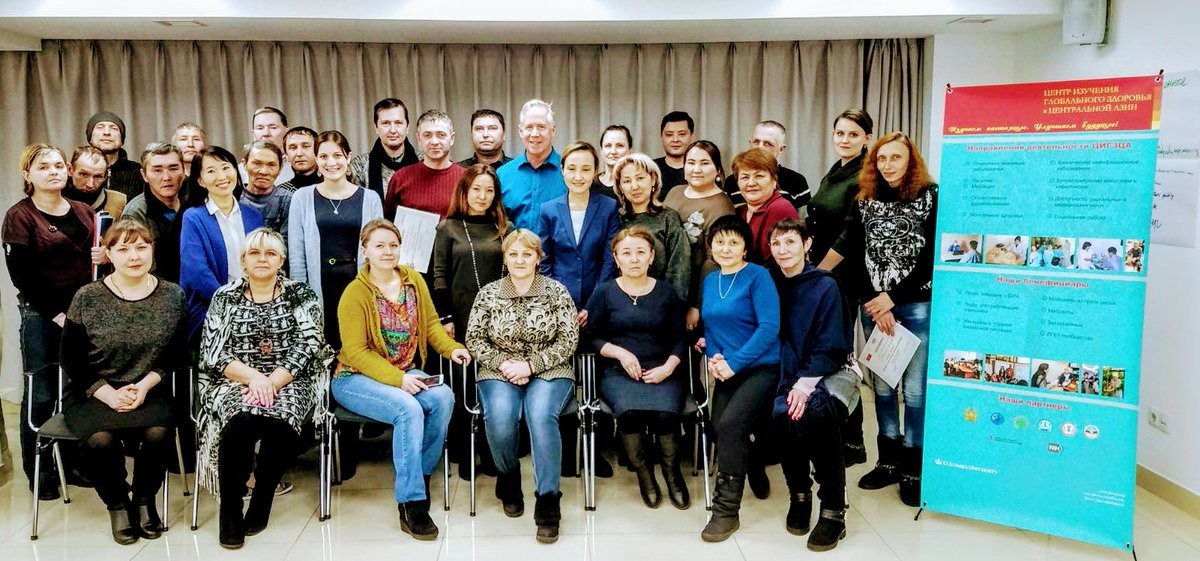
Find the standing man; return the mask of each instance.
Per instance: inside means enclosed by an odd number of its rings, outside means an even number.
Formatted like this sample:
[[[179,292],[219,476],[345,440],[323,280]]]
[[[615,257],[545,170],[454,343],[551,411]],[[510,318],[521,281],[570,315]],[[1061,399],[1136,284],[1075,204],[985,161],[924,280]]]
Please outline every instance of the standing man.
[[[492,109],[478,109],[472,114],[471,125],[473,156],[458,163],[464,168],[480,163],[488,165],[494,170],[507,163],[513,159],[504,153],[503,148],[505,137],[505,121],[502,114]]]
[[[349,163],[352,180],[359,185],[376,192],[382,200],[386,198],[386,190],[393,173],[420,160],[418,155],[407,138],[409,115],[407,107],[402,100],[394,98],[384,98],[374,105],[373,121],[377,138],[369,153],[355,155]]]
[[[124,210],[124,216],[138,219],[149,228],[156,241],[154,252],[155,271],[160,277],[178,283],[178,240],[169,240],[171,228],[180,206],[178,196],[184,177],[181,151],[172,143],[159,141],[149,143],[142,154],[141,174],[146,184],[144,191],[129,201]]]
[[[127,201],[126,195],[103,187],[107,178],[108,162],[100,151],[90,145],[77,148],[72,155],[68,168],[69,178],[63,194],[66,198],[87,204],[95,211],[105,210],[116,220],[120,218]]]
[[[525,150],[522,154],[497,169],[504,206],[514,227],[537,231],[541,204],[566,194],[566,186],[561,171],[560,155],[552,146],[556,128],[554,114],[549,103],[538,99],[531,99],[524,104],[519,114],[519,133]]]
[[[284,151],[285,155],[284,163],[290,163],[294,178],[278,185],[292,192],[303,187],[321,182],[322,178],[318,172],[315,154],[315,142],[317,134],[314,130],[303,126],[296,126],[288,130],[284,137],[284,144],[276,146]]]
[[[777,166],[778,188],[780,195],[799,211],[806,207],[812,195],[807,180],[803,175],[780,164]],[[772,120],[765,120],[756,124],[749,143],[752,148],[761,148],[772,154],[778,162],[786,147],[786,128],[779,122]],[[736,178],[731,173],[722,185],[736,207],[740,207],[746,203],[738,187]]]
[[[266,140],[272,142],[278,147],[284,147],[284,136],[288,128],[288,121],[286,116],[280,109],[270,106],[264,106],[255,110],[252,116],[252,123],[251,132],[253,140]],[[284,166],[279,176],[276,180],[277,185],[293,179],[293,173],[290,167]],[[244,167],[239,166],[239,170],[243,183],[248,182],[249,178],[247,171]]]
[[[464,168],[450,160],[450,151],[454,143],[455,136],[452,122],[448,115],[438,110],[429,110],[422,114],[417,121],[417,139],[424,157],[419,164],[405,167],[395,172],[390,179],[384,204],[384,216],[394,221],[397,207],[401,206],[438,214],[441,219],[446,218],[456,185],[465,172]]]
[[[206,140],[206,133],[202,126],[193,122],[183,122],[177,126],[173,134],[172,140],[175,145],[182,152],[185,177],[190,174],[190,169],[194,156],[207,147]]]
[[[123,147],[126,137],[126,127],[121,118],[110,112],[102,111],[95,114],[88,120],[85,131],[85,140],[103,154],[108,163],[108,175],[107,182],[108,188],[122,193],[129,197],[134,197],[142,192],[144,185],[141,176],[141,166],[129,159]]]
[[[286,236],[287,219],[293,190],[288,186],[290,182],[276,186],[275,181],[281,171],[283,163],[283,155],[278,146],[266,140],[257,140],[249,144],[240,161],[247,171],[249,178],[240,201],[259,211],[264,220],[264,225]]]
[[[662,187],[659,192],[659,200],[663,200],[667,192],[673,187],[687,183],[683,170],[687,147],[693,142],[694,128],[694,120],[687,112],[673,111],[663,117],[660,126],[660,135],[665,156],[654,160],[659,167],[662,183]]]

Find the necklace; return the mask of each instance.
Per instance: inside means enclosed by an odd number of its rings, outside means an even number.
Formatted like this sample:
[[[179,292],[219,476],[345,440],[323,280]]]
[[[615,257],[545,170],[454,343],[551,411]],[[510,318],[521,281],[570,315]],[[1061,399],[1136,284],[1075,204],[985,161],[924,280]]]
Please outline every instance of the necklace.
[[[346,199],[341,199],[337,200],[336,205],[333,199],[327,199],[332,207],[333,214],[338,215],[339,213],[339,209],[341,205]]]
[[[278,276],[271,290],[270,296],[266,300],[260,301],[255,295],[252,287],[247,282],[247,291],[249,294],[251,302],[255,304],[260,304],[270,302],[276,298],[280,290],[281,286]]]
[[[469,231],[468,223],[464,220],[462,222],[470,252],[474,276],[477,285],[477,289],[481,289],[481,284],[476,259],[475,249]]]
[[[638,299],[647,295],[653,291],[653,287],[648,291],[644,293],[635,295],[628,291],[625,286],[618,282],[618,286],[625,295],[630,298],[633,306],[638,306]]]
[[[128,297],[118,284],[113,276],[108,277],[109,284],[117,293],[120,298],[127,301],[135,300],[132,298]],[[152,275],[146,275],[145,280],[142,284],[143,288],[147,286],[151,283],[150,279]],[[132,288],[138,288],[137,286]]]
[[[742,269],[740,269],[733,274],[731,282],[727,289],[722,289],[721,286],[722,280],[725,275],[719,273],[718,278],[718,295],[723,301],[729,294],[731,292],[738,275]]]
[[[268,357],[273,353],[274,345],[271,337],[272,333],[272,320],[273,306],[257,306],[257,304],[268,304],[274,301],[281,288],[280,281],[277,277],[276,284],[272,287],[270,299],[263,302],[258,302],[251,288],[247,285],[251,303],[255,305],[251,310],[255,315],[255,327],[259,337],[258,348],[261,356]]]

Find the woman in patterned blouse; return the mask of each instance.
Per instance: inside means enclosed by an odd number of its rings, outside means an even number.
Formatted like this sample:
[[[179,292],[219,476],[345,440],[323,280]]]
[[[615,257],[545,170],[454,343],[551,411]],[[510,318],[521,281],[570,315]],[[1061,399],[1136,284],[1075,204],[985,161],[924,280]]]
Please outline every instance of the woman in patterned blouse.
[[[538,542],[553,543],[558,538],[561,492],[559,488],[562,445],[558,424],[559,415],[568,399],[573,398],[574,374],[570,361],[578,341],[577,315],[575,305],[565,285],[537,273],[542,254],[541,241],[532,231],[521,229],[508,234],[502,245],[508,275],[483,287],[471,312],[466,339],[468,347],[479,362],[477,378],[488,438],[499,474],[496,492],[508,517],[520,517],[524,511],[519,460],[517,449],[518,419],[523,416],[529,428],[535,474],[535,518]]]
[[[278,275],[286,258],[286,246],[280,234],[261,227],[248,234],[240,257],[245,277],[221,287],[214,295],[203,326],[200,367],[207,419],[201,430],[201,456],[197,472],[201,485],[210,490],[220,489],[220,545],[231,550],[242,547],[245,537],[264,531],[270,514],[274,492],[286,468],[301,448],[301,426],[322,412],[315,411],[322,389],[317,382],[327,354],[319,299],[307,285]],[[241,504],[253,466],[256,484],[244,517]],[[253,451],[258,444],[257,461]]]
[[[338,322],[342,343],[331,391],[338,403],[357,414],[393,426],[393,460],[395,472],[394,492],[402,530],[420,540],[435,540],[439,531],[429,514],[429,479],[442,453],[454,401],[453,392],[437,378],[428,377],[420,368],[427,363],[427,343],[442,355],[460,364],[468,364],[471,355],[449,336],[439,320],[422,274],[398,263],[400,232],[392,222],[382,218],[369,221],[359,235],[366,265],[346,288],[338,305]]]

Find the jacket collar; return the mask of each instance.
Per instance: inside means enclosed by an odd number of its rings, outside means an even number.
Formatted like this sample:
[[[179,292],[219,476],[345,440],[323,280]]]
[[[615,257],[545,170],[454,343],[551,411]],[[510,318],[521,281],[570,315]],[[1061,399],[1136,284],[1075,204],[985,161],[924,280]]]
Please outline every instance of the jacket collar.
[[[519,294],[516,289],[509,276],[503,276],[500,280],[498,298],[511,299],[544,296],[550,294],[550,279],[540,274],[537,274],[528,292],[524,294]]]

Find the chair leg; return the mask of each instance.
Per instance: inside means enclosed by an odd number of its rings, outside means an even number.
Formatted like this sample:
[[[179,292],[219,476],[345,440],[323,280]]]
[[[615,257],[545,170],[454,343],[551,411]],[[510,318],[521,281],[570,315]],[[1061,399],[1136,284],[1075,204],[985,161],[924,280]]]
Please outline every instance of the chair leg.
[[[330,464],[331,458],[330,443],[331,433],[330,422],[326,421],[319,440],[319,521],[327,521],[330,517],[331,474]]]
[[[52,442],[52,454],[59,477],[59,484],[64,504],[70,504],[71,500],[69,494],[66,476],[58,441]]]
[[[476,455],[477,417],[472,414],[470,425],[471,429],[469,447],[469,456],[470,468],[469,472],[470,478],[470,508],[469,515],[473,517],[476,515]]]
[[[194,531],[198,530],[198,501],[200,496],[199,489],[199,473],[197,473],[197,477],[193,478],[192,506],[191,511],[191,522],[190,529]],[[200,451],[198,449],[196,455],[197,466],[200,466]]]
[[[191,487],[188,482],[184,460],[181,438],[177,429],[175,436],[176,452],[177,452],[176,457],[180,475],[182,482],[183,494],[185,497],[190,495],[190,491]]]
[[[702,420],[697,429],[699,433],[700,441],[700,446],[705,455],[703,459],[705,506],[706,510],[712,510],[711,488],[710,475],[710,469],[706,428]]]
[[[35,461],[33,477],[33,488],[32,499],[33,503],[32,522],[32,526],[30,540],[38,540],[38,528],[40,508],[40,502],[39,498],[40,492],[41,453],[44,448],[39,438],[36,442],[34,450],[35,454]]]
[[[444,443],[443,454],[443,493],[444,511],[450,511],[450,496],[449,492],[450,474],[450,464],[448,447]]]
[[[699,474],[701,457],[700,454],[701,447],[700,443],[701,439],[699,432],[703,422],[698,420],[695,426],[696,433],[693,434],[693,467],[691,475],[695,477]]]
[[[162,492],[163,493],[162,502],[162,508],[160,517],[162,522],[161,527],[161,532],[166,532],[169,528],[169,519],[170,517],[169,504],[170,486],[169,488],[170,475],[169,471],[164,469],[164,476]]]
[[[340,438],[336,430],[336,424],[333,425],[332,444],[332,478],[331,485],[339,485],[342,483],[341,478],[341,465],[340,442]]]

